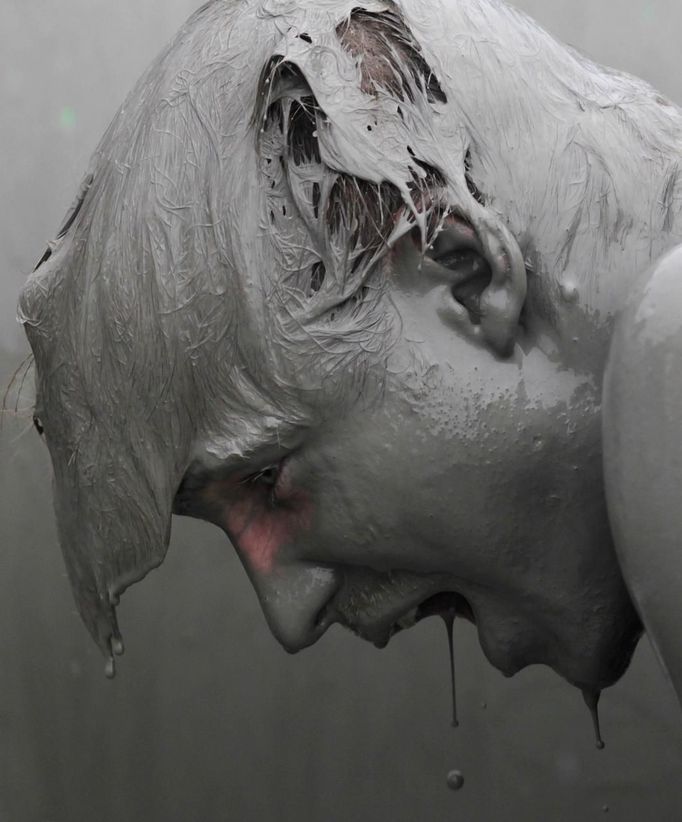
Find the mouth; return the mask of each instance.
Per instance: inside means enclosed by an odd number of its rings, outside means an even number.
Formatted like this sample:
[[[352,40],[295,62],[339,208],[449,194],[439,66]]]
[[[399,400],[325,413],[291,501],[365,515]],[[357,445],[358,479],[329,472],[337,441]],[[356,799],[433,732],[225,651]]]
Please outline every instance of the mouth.
[[[464,618],[475,625],[476,619],[472,608],[467,600],[461,595],[453,591],[442,591],[427,598],[415,607],[410,609],[395,621],[390,627],[390,633],[384,644],[378,647],[384,647],[393,635],[403,630],[409,629],[425,618],[433,616],[438,616],[446,620],[452,619],[456,616]]]
[[[416,607],[415,620],[417,622],[429,616],[438,616],[445,617],[453,615],[459,616],[464,618],[476,625],[475,615],[471,606],[464,596],[452,591],[443,591],[429,597]]]
[[[328,624],[337,622],[380,649],[385,647],[394,635],[412,627],[427,617],[438,616],[447,620],[459,616],[476,625],[475,614],[468,600],[460,594],[451,590],[441,590],[434,593],[424,592],[423,587],[421,591],[413,591],[409,597],[401,596],[397,602],[391,596],[377,598],[372,596],[372,608],[362,607],[361,597],[353,596],[351,602],[337,601],[325,613],[323,619]]]

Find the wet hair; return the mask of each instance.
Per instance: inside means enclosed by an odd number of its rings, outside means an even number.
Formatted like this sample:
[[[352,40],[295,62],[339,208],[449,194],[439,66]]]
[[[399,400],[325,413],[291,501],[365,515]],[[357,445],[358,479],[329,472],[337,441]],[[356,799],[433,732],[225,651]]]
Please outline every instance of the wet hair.
[[[166,554],[174,494],[196,451],[208,443],[216,458],[244,453],[265,431],[310,423],[335,399],[359,393],[372,364],[382,362],[400,329],[386,297],[390,268],[389,251],[407,231],[417,232],[424,249],[448,212],[472,225],[488,258],[521,273],[525,259],[516,237],[534,235],[535,269],[553,272],[594,244],[595,224],[605,239],[594,255],[595,267],[628,232],[641,238],[645,218],[658,213],[659,190],[643,203],[641,182],[623,172],[634,145],[642,148],[643,177],[665,179],[662,224],[672,230],[679,175],[669,114],[644,83],[598,69],[557,44],[526,19],[496,2],[465,0],[381,2],[214,0],[198,10],[140,80],[100,142],[75,208],[22,292],[19,311],[37,361],[37,408],[55,469],[55,501],[60,539],[80,613],[106,655],[119,644],[115,608],[120,592],[158,565]],[[600,150],[606,132],[619,135],[609,144],[613,154]],[[621,176],[625,195],[609,198]]]
[[[362,375],[365,364],[388,351],[392,331],[382,299],[385,273],[379,263],[398,238],[413,227],[420,227],[424,247],[431,240],[447,211],[445,179],[439,170],[418,156],[406,140],[401,146],[405,168],[402,176],[392,178],[381,172],[372,179],[349,168],[343,156],[328,156],[348,150],[333,142],[341,120],[321,101],[326,90],[311,88],[312,69],[307,63],[321,58],[341,63],[351,81],[347,86],[370,102],[368,112],[344,123],[370,141],[398,124],[404,132],[404,113],[420,107],[424,113],[432,106],[447,102],[439,83],[396,8],[376,12],[353,8],[334,28],[320,35],[300,31],[291,37],[294,46],[273,55],[264,66],[258,84],[254,123],[257,133],[257,152],[269,237],[281,276],[270,282],[266,303],[278,307],[271,319],[275,323],[277,347],[302,352],[313,347],[322,354],[311,386],[324,384],[328,400],[332,374],[342,375],[341,392],[347,392],[346,378],[350,368]],[[295,375],[291,380],[298,392],[302,383]],[[391,120],[382,111],[390,100]],[[279,363],[279,374],[286,372],[286,363]],[[278,383],[278,394],[287,388]]]

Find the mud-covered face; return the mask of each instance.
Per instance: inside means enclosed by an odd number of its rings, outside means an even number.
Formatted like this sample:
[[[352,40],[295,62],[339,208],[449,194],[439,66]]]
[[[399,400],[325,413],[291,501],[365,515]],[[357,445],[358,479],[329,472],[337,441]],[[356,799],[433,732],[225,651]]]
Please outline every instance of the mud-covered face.
[[[483,649],[494,666],[510,674],[531,663],[547,663],[576,685],[597,689],[619,678],[629,660],[639,628],[613,554],[602,490],[597,381],[561,366],[555,345],[529,321],[519,331],[514,356],[500,359],[481,336],[477,317],[480,295],[490,279],[485,263],[475,252],[450,244],[445,230],[424,262],[408,236],[392,253],[391,285],[385,304],[402,330],[399,342],[369,378],[381,389],[357,401],[345,412],[329,408],[322,423],[262,442],[248,459],[220,462],[199,458],[188,473],[176,500],[176,511],[210,520],[225,529],[250,575],[272,632],[292,652],[315,642],[331,623],[340,622],[379,646],[423,616],[451,607],[475,622]]]

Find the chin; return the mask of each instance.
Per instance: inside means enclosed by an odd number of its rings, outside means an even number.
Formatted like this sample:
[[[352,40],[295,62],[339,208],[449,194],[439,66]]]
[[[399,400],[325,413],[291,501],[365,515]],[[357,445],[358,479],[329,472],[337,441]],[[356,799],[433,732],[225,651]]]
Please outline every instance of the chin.
[[[491,664],[506,676],[512,676],[524,668],[534,664],[547,665],[568,682],[581,690],[597,692],[616,683],[628,668],[638,641],[642,634],[642,625],[633,607],[628,603],[611,609],[605,609],[605,616],[576,622],[572,615],[565,620],[557,620],[556,624],[542,625],[523,616],[498,618],[495,613],[483,608],[478,609],[476,621],[481,648]]]
[[[628,614],[621,614],[621,623],[602,633],[593,644],[577,637],[566,654],[562,655],[554,667],[567,680],[578,687],[585,689],[600,690],[616,683],[627,671],[638,642],[643,632],[642,624],[633,608]]]

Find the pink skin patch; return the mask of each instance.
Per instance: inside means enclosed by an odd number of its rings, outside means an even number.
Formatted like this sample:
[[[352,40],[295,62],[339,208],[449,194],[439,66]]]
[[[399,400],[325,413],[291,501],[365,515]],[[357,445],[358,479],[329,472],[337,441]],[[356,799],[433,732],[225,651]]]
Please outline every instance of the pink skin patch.
[[[270,573],[282,548],[293,543],[300,532],[310,529],[312,518],[312,506],[308,495],[305,491],[291,489],[278,481],[276,488],[276,501],[271,498],[271,488],[255,482],[222,481],[211,485],[207,492],[213,505],[218,511],[217,522],[228,534],[232,543],[251,569],[260,573]]]

